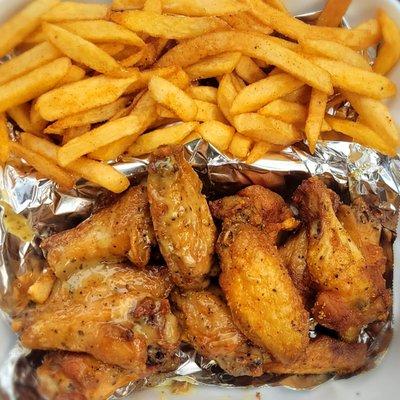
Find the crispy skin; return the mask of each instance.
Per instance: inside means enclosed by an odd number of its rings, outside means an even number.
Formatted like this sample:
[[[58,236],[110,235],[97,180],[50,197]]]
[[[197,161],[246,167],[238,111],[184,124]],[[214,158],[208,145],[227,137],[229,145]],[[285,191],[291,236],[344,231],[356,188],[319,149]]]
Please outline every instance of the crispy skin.
[[[303,182],[296,191],[294,195],[294,201],[298,204],[301,214],[307,222],[307,228],[309,244],[307,258],[308,268],[313,282],[316,286],[318,291],[317,299],[313,309],[313,313],[317,321],[324,326],[338,331],[342,338],[348,341],[353,341],[357,339],[360,329],[365,325],[373,321],[385,319],[390,302],[390,295],[386,287],[381,271],[377,270],[366,261],[362,253],[338,220],[335,213],[339,202],[337,195],[326,187],[320,179],[313,177]]]
[[[75,228],[59,233],[43,240],[42,247],[47,253],[47,259],[48,263],[58,278],[65,279],[82,266],[94,261],[100,261],[116,257],[129,257],[133,264],[139,267],[145,267],[149,261],[151,245],[154,241],[154,237],[147,198],[146,188],[140,185],[130,189],[113,205],[102,210],[86,220]]]
[[[170,311],[169,303],[166,298],[171,288],[165,269],[147,271],[134,269],[121,265],[100,265],[76,273],[55,288],[46,303],[24,311],[19,317],[14,325],[19,327],[22,342],[27,348],[47,350],[65,350],[88,353],[101,361],[129,369],[138,367],[145,368],[146,364],[159,364],[169,357],[179,344],[179,331],[176,319]]]
[[[226,296],[235,323],[248,338],[258,345],[264,348],[277,360],[284,362],[288,362],[294,359],[304,350],[308,343],[308,314],[305,309],[301,298],[293,284],[276,248],[261,230],[249,224],[237,223],[229,223],[223,230],[218,240],[217,249],[221,262],[222,272],[220,276],[220,284]]]
[[[157,239],[163,256],[166,261],[174,283],[181,287],[190,289],[205,287],[208,282],[207,275],[210,271],[216,236],[216,229],[205,198],[201,193],[202,185],[198,177],[184,157],[183,147],[160,147],[151,157],[148,180],[148,193],[151,214]]]
[[[235,196],[228,196],[210,203],[210,207],[213,217],[224,220],[225,225],[229,222],[245,222],[251,224],[260,228],[270,237],[273,242],[276,242],[279,232],[283,230],[291,230],[297,227],[298,223],[293,216],[292,212],[281,196],[274,192],[268,189],[258,185],[252,185],[240,191]]]
[[[183,330],[183,339],[189,343],[202,355],[217,362],[219,366],[233,376],[241,376],[245,375],[254,376],[259,376],[263,374],[262,364],[265,359],[266,355],[260,348],[253,345],[248,340],[238,329],[234,324],[229,309],[219,296],[208,290],[204,291],[189,291],[182,294],[174,293],[173,300],[177,310],[175,314],[178,318]]]
[[[282,374],[315,374],[332,373],[345,374],[353,372],[359,369],[365,365],[367,361],[367,345],[359,343],[350,344],[325,336],[321,336],[316,339],[312,340],[299,358],[292,362],[287,364],[272,361],[264,363],[264,372]]]

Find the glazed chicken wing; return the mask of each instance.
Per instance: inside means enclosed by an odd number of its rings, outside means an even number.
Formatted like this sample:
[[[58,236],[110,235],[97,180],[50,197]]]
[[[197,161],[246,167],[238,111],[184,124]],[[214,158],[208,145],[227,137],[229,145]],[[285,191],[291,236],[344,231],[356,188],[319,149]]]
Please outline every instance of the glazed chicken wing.
[[[339,202],[338,196],[326,187],[322,181],[314,177],[303,182],[296,191],[294,195],[294,201],[298,204],[301,214],[307,222],[307,228],[309,244],[307,258],[307,262],[312,281],[316,285],[318,292],[317,299],[313,309],[313,313],[317,321],[324,326],[338,331],[345,340],[352,341],[356,339],[361,328],[368,323],[386,318],[391,296],[385,286],[385,281],[382,276],[382,271],[378,270],[367,261],[349,233],[343,228],[336,215]]]
[[[202,184],[198,177],[184,157],[184,151],[182,147],[162,147],[152,154],[149,170],[148,183],[148,192],[151,214],[157,239],[162,254],[167,263],[174,283],[181,287],[189,288],[201,288],[206,286],[208,281],[207,276],[212,264],[212,258],[216,236],[216,230],[205,197],[201,194]]]
[[[144,267],[149,261],[151,244],[155,241],[150,217],[146,189],[143,185],[139,185],[128,190],[115,204],[100,211],[76,227],[49,237],[43,241],[42,247],[47,253],[47,260],[49,265],[54,271],[57,277],[61,279],[66,279],[75,271],[83,266],[95,261],[100,261],[116,257],[120,258],[129,257],[133,264],[139,267]]]

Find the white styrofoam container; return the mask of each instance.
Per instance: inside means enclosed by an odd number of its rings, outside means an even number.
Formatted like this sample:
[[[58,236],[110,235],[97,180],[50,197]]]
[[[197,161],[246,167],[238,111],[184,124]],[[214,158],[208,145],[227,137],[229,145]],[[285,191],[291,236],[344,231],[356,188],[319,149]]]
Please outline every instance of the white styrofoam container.
[[[372,370],[346,380],[330,381],[311,391],[293,391],[282,387],[270,388],[244,389],[220,388],[202,385],[191,390],[183,397],[188,400],[201,400],[206,398],[220,400],[252,400],[259,391],[262,399],[285,400],[344,400],[375,400],[379,399],[392,400],[399,398],[400,388],[400,273],[400,241],[395,242],[394,305],[394,336],[387,354],[381,364]],[[374,16],[378,7],[383,8],[400,24],[400,2],[396,0],[353,0],[346,17],[352,27]],[[293,14],[297,15],[320,10],[323,6],[325,0],[283,0]],[[7,322],[0,318],[0,366],[2,365],[15,341],[15,337],[11,331]],[[182,399],[183,395],[172,395],[167,388],[155,388],[134,395],[135,400],[148,400],[161,399],[165,400]],[[0,0],[0,23],[29,1],[27,0]],[[400,125],[400,95],[388,103],[396,120]],[[390,78],[400,87],[400,64],[390,73]],[[78,0],[89,3],[108,2],[107,0]]]

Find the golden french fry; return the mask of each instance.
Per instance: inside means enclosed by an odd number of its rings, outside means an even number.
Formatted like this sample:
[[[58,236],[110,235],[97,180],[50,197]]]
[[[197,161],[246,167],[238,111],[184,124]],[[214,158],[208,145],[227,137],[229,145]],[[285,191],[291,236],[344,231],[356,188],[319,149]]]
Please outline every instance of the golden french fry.
[[[288,13],[287,9],[284,5],[281,0],[263,0],[271,6],[281,11]]]
[[[10,142],[10,149],[13,154],[23,159],[30,165],[34,168],[42,175],[52,180],[57,183],[61,187],[67,189],[71,189],[74,185],[74,180],[72,176],[67,172],[58,166],[47,157],[45,157],[25,147],[20,144],[15,142]]]
[[[378,99],[381,99],[391,97],[395,95],[397,90],[396,85],[387,78],[377,73],[354,67],[343,62],[315,56],[309,56],[311,61],[328,72],[331,76],[333,85],[341,89]]]
[[[209,57],[185,68],[186,73],[188,74],[191,80],[194,80],[207,78],[220,76],[227,73],[231,73],[235,68],[239,61],[241,57],[241,52],[227,52],[218,55]]]
[[[381,9],[378,12],[378,21],[381,27],[383,39],[383,41],[379,48],[377,57],[373,68],[375,72],[385,75],[390,71],[400,58],[400,32],[396,23],[389,17],[385,11]]]
[[[238,77],[234,71],[231,75],[232,82],[235,87],[236,91],[239,92],[245,88],[246,86],[245,82],[244,82],[239,76]]]
[[[37,100],[33,100],[30,109],[30,121],[33,133],[41,133],[46,127],[48,122],[41,117],[36,108],[36,104]]]
[[[143,8],[144,11],[149,11],[161,14],[162,12],[163,5],[162,4],[162,0],[145,0]]]
[[[86,124],[80,126],[68,128],[63,132],[63,136],[62,145],[63,145],[69,142],[69,141],[90,131],[91,127],[91,124]]]
[[[109,11],[109,6],[105,4],[89,4],[81,2],[82,3],[76,2],[64,1],[54,7],[43,15],[42,16],[42,20],[50,22],[58,22],[72,20],[70,21],[85,20],[91,20],[106,19]]]
[[[0,112],[4,111],[12,107],[29,101],[52,89],[57,83],[67,72],[71,65],[69,58],[59,58],[26,74],[15,79],[0,86]]]
[[[42,26],[48,40],[64,54],[75,61],[91,68],[98,72],[115,76],[127,76],[128,71],[118,64],[118,62],[103,50],[94,44],[56,25],[46,23]]]
[[[280,98],[269,103],[265,106],[259,110],[259,113],[266,116],[272,117],[291,124],[302,123],[306,122],[308,110],[304,105],[294,102],[289,102]]]
[[[232,105],[234,100],[237,95],[238,91],[237,91],[233,82],[232,74],[225,74],[221,80],[217,92],[217,103],[220,109],[227,120],[233,125],[233,117],[230,111]]]
[[[10,147],[9,130],[8,128],[6,115],[4,113],[0,113],[0,165],[4,165],[7,161],[9,157]]]
[[[248,8],[244,3],[237,0],[217,0],[219,1],[211,0],[163,0],[162,3],[163,9],[166,13],[190,16],[218,16],[228,14],[235,14],[239,12],[244,11]]]
[[[235,133],[232,139],[228,150],[233,156],[237,158],[242,159],[246,158],[249,153],[252,144],[252,140],[249,138],[238,133]]]
[[[0,44],[0,59],[20,43],[40,25],[40,17],[47,11],[59,3],[59,0],[35,0],[30,3],[18,13],[13,16],[0,26],[0,35],[1,39]]]
[[[115,11],[134,10],[136,9],[139,10],[143,8],[145,0],[113,0],[112,2],[111,9]]]
[[[197,105],[197,110],[196,114],[194,118],[197,121],[214,121],[212,120],[223,122],[227,122],[222,112],[216,104],[211,103],[199,100],[194,100],[196,107]]]
[[[199,124],[196,122],[185,122],[187,123],[182,123],[168,127],[154,130],[145,134],[140,136],[129,148],[128,153],[134,156],[138,156],[150,153],[162,145],[178,144],[193,131]]]
[[[309,148],[311,153],[314,153],[316,144],[320,135],[321,129],[324,119],[325,112],[327,104],[327,95],[324,93],[317,90],[313,89],[311,93],[308,115],[305,128],[306,137],[307,139]]]
[[[373,70],[368,62],[363,56],[352,49],[341,44],[336,42],[325,40],[321,40],[305,39],[301,41],[301,45],[303,49],[306,53],[318,56],[327,57],[339,61],[341,61],[352,66],[370,71]]]
[[[258,32],[267,35],[271,34],[273,31],[272,29],[264,24],[248,12],[239,12],[241,13],[234,14],[224,15],[220,17],[234,29],[238,31],[243,31]]]
[[[121,173],[109,165],[82,157],[68,165],[67,169],[78,175],[111,191],[116,193],[120,193],[129,187],[129,180]],[[57,155],[60,147],[47,140],[39,138],[29,134],[25,133],[21,135],[21,141],[24,146],[37,153],[48,158],[53,162],[57,162]]]
[[[165,79],[160,77],[155,76],[150,79],[148,87],[151,95],[156,102],[163,105],[176,114],[184,121],[190,121],[195,118],[197,111],[197,106],[194,100],[181,89]]]
[[[186,137],[181,141],[181,145],[182,143],[183,145],[191,142],[195,140],[201,139],[201,137],[197,131],[194,131]]]
[[[260,159],[267,153],[272,150],[273,145],[270,143],[269,143],[261,141],[255,143],[248,156],[247,155],[246,163],[251,164],[255,163],[256,161]]]
[[[321,26],[338,27],[340,24],[348,8],[352,1],[353,0],[327,0],[324,8],[319,16],[317,20],[316,25]]]
[[[235,68],[236,74],[246,82],[250,84],[260,80],[266,78],[266,73],[249,57],[245,56],[241,56],[241,57]]]
[[[144,53],[144,49],[143,48],[138,51],[129,55],[129,56],[124,59],[120,60],[119,63],[124,67],[130,67],[136,65],[142,58]]]
[[[160,118],[174,119],[178,119],[179,121],[179,117],[174,113],[167,108],[159,104],[157,104],[156,109],[157,113]]]
[[[29,132],[33,131],[30,119],[30,107],[29,103],[25,103],[9,108],[7,111],[8,116],[12,118],[22,131],[26,131]]]
[[[279,73],[256,82],[247,86],[241,91],[239,92],[232,105],[231,110],[231,114],[237,114],[254,111],[258,110],[266,104],[287,94],[303,86],[305,84],[287,73]]]
[[[45,34],[40,25],[40,27],[35,30],[34,32],[24,39],[23,43],[20,45],[36,45],[45,42],[47,39]]]
[[[179,44],[170,50],[157,62],[157,66],[179,65],[185,67],[205,57],[228,51],[239,51],[250,57],[260,59],[268,63],[276,66],[307,84],[329,94],[333,93],[333,90],[330,77],[328,73],[300,55],[278,44],[267,36],[245,32],[222,31],[206,34],[196,38],[187,40]]]
[[[136,32],[143,32],[155,37],[160,37],[168,39],[185,39],[195,37],[216,30],[226,28],[227,24],[222,20],[216,17],[191,17],[172,15],[161,15],[153,12],[132,10],[119,13],[111,13],[111,20],[128,28]]]
[[[282,99],[286,101],[292,102],[296,102],[301,104],[305,104],[309,103],[311,92],[311,88],[305,85],[300,88],[284,96],[283,97]]]
[[[98,44],[97,46],[102,50],[111,56],[115,56],[119,54],[120,52],[124,50],[125,46],[123,44],[119,43],[106,43],[102,44]]]
[[[195,99],[217,104],[217,88],[215,88],[211,86],[189,86],[186,90],[186,91],[191,97]]]
[[[60,80],[56,85],[55,88],[57,88],[63,86],[67,84],[76,82],[81,80],[85,77],[86,73],[84,69],[79,67],[75,65],[71,65],[71,66],[65,76],[62,78]]]
[[[128,78],[124,79],[112,78],[100,75],[54,89],[42,95],[38,100],[36,106],[41,116],[48,121],[52,121],[113,102],[118,99],[131,84],[137,80],[137,77]]]
[[[237,115],[234,118],[234,126],[238,132],[242,134],[258,141],[265,141],[274,144],[288,146],[302,139],[301,134],[295,126],[276,119],[255,113],[246,113]]]
[[[228,149],[235,131],[235,129],[231,126],[218,121],[206,121],[199,126],[197,130],[201,137],[210,143],[218,149],[222,151],[226,151]]]

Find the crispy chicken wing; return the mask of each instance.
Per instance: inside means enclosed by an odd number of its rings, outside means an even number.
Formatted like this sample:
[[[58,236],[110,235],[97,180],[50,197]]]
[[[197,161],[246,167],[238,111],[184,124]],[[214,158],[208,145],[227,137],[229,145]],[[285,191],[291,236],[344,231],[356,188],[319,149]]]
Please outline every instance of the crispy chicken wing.
[[[220,276],[220,284],[226,296],[235,323],[248,338],[265,349],[277,360],[281,362],[288,362],[297,358],[307,345],[308,341],[308,314],[305,309],[302,300],[282,262],[276,247],[260,229],[249,224],[241,223],[228,223],[223,229],[218,240],[217,249],[221,262],[222,272]]]
[[[173,293],[173,301],[177,310],[175,314],[178,318],[183,330],[183,339],[189,343],[202,355],[217,362],[219,366],[233,376],[240,376],[244,375],[255,376],[259,376],[263,374],[262,365],[266,355],[260,348],[253,345],[248,340],[237,328],[234,324],[229,310],[226,304],[215,294],[208,290],[204,291],[189,291],[183,294]]]
[[[114,257],[129,257],[133,264],[139,267],[144,267],[149,261],[151,245],[154,241],[154,234],[150,217],[146,189],[143,185],[139,185],[128,190],[115,204],[100,211],[76,227],[49,237],[43,241],[42,247],[47,253],[47,261],[59,279],[66,279],[76,270],[93,261],[100,261]]]
[[[201,288],[207,285],[207,275],[210,271],[216,236],[216,230],[205,197],[201,194],[202,184],[198,177],[184,157],[183,147],[162,147],[152,154],[149,170],[148,183],[148,192],[151,214],[157,239],[163,256],[166,261],[174,283],[181,287],[190,288]]]
[[[58,283],[47,302],[25,311],[14,321],[13,327],[21,332],[21,342],[28,348],[45,350],[56,349],[89,353],[99,360],[129,369],[140,366],[144,368],[149,364],[160,364],[170,356],[179,344],[179,331],[176,319],[170,311],[168,296],[171,286],[165,269],[137,270],[119,264],[113,265],[100,265],[74,273],[68,280]]]
[[[361,328],[368,323],[386,318],[388,308],[390,304],[390,295],[385,285],[385,281],[382,276],[382,272],[369,264],[358,247],[339,221],[335,213],[339,204],[339,199],[337,195],[326,187],[322,181],[314,177],[303,182],[296,191],[294,195],[294,201],[298,204],[301,214],[307,222],[307,228],[309,244],[307,258],[308,268],[313,282],[316,286],[318,291],[317,299],[313,309],[313,313],[317,321],[324,326],[338,331],[345,340],[352,341],[356,339]]]

